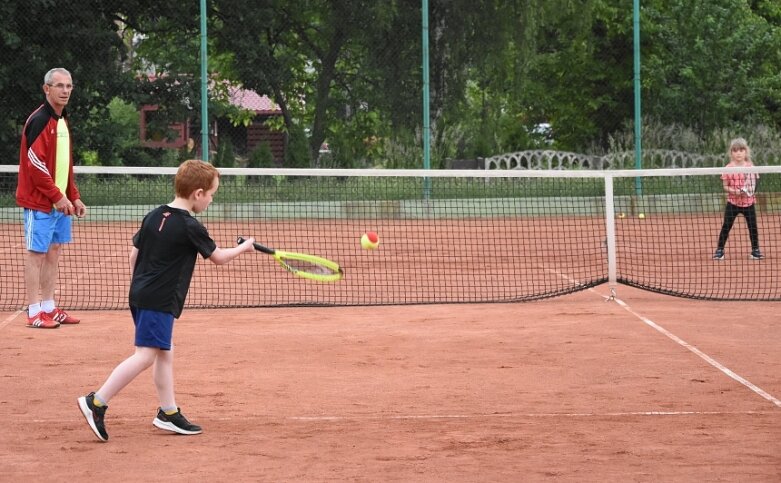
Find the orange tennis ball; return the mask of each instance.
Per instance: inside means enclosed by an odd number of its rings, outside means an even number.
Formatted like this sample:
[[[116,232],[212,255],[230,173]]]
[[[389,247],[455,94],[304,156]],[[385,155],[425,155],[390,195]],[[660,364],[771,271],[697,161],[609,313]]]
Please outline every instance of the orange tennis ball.
[[[373,250],[377,248],[380,242],[379,237],[376,232],[368,232],[363,234],[360,241],[362,248],[369,250]]]

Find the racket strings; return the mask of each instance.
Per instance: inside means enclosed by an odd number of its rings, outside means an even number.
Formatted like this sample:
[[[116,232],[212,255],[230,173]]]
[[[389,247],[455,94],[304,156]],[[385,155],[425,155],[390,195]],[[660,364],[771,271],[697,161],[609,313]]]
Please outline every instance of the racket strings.
[[[752,196],[755,192],[757,181],[757,174],[749,174],[745,176],[743,190],[747,195]]]
[[[337,269],[312,261],[287,258],[283,257],[280,259],[286,269],[292,272],[304,272],[316,275],[334,275],[340,273]]]

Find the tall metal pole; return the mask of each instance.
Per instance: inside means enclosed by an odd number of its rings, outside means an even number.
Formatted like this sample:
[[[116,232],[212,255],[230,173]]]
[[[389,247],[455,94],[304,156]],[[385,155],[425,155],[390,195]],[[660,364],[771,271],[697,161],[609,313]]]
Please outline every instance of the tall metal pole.
[[[423,163],[423,169],[431,169],[430,154],[430,147],[431,129],[430,125],[429,64],[429,19],[428,0],[422,0],[422,63],[423,85]],[[431,189],[431,179],[427,177],[424,180],[424,198],[429,200]]]
[[[201,157],[203,161],[209,162],[209,132],[208,109],[208,90],[207,67],[207,17],[206,0],[200,0],[200,28],[201,32],[200,39],[201,69],[201,131],[202,135],[201,148]]]
[[[633,51],[634,63],[634,121],[635,153],[635,165],[637,169],[642,169],[642,116],[641,105],[640,62],[640,0],[633,0],[633,29],[634,47]],[[635,178],[636,195],[642,195],[642,181],[640,177]]]
[[[430,169],[430,123],[429,68],[429,33],[428,10],[428,0],[422,0],[422,62],[423,84],[423,129],[424,169]]]

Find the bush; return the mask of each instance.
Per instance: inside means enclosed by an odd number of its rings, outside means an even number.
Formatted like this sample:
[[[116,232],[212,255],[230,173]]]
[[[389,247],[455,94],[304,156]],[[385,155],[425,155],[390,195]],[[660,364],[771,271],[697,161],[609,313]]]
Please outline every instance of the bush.
[[[248,163],[248,167],[253,168],[272,168],[276,167],[272,151],[269,144],[267,142],[263,142],[254,148],[250,154]]]
[[[644,151],[657,149],[678,151],[703,155],[721,156],[725,165],[728,161],[727,150],[730,140],[736,137],[745,137],[752,150],[752,157],[755,163],[761,165],[781,164],[781,133],[777,128],[760,124],[737,124],[728,128],[715,129],[703,133],[679,124],[666,124],[651,118],[644,118],[642,126],[642,147]],[[613,133],[609,138],[609,152],[613,153],[633,151],[635,143],[633,122],[627,122],[623,130]],[[591,148],[589,154],[606,154],[597,148]]]
[[[167,167],[178,166],[178,153],[176,150],[160,148],[146,148],[137,146],[125,149],[119,154],[122,162],[122,166],[145,167]]]
[[[301,129],[295,129],[289,133],[288,144],[285,155],[285,168],[309,168],[310,166],[309,148],[305,132]]]
[[[235,167],[236,161],[232,143],[228,138],[220,141],[217,152],[212,163],[215,167],[222,167],[226,168]]]
[[[122,163],[124,166],[137,167],[142,167],[157,166],[159,165],[146,148],[140,147],[133,147],[125,150],[121,153]]]

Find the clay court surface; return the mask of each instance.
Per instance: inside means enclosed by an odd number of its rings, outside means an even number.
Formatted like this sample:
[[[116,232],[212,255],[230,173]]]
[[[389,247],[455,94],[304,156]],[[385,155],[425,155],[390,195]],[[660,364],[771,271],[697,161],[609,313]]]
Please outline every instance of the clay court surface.
[[[151,425],[157,406],[151,373],[145,373],[112,400],[107,415],[108,443],[98,442],[77,408],[76,397],[98,388],[116,364],[132,352],[132,323],[128,311],[81,311],[82,324],[48,331],[25,328],[22,313],[0,313],[0,351],[3,367],[0,383],[0,481],[468,481],[715,481],[776,482],[781,480],[781,346],[777,303],[704,302],[659,296],[619,285],[617,301],[606,302],[607,285],[576,294],[529,303],[322,308],[187,310],[175,327],[177,402],[189,418],[205,428],[200,436],[181,436],[162,432]]]

